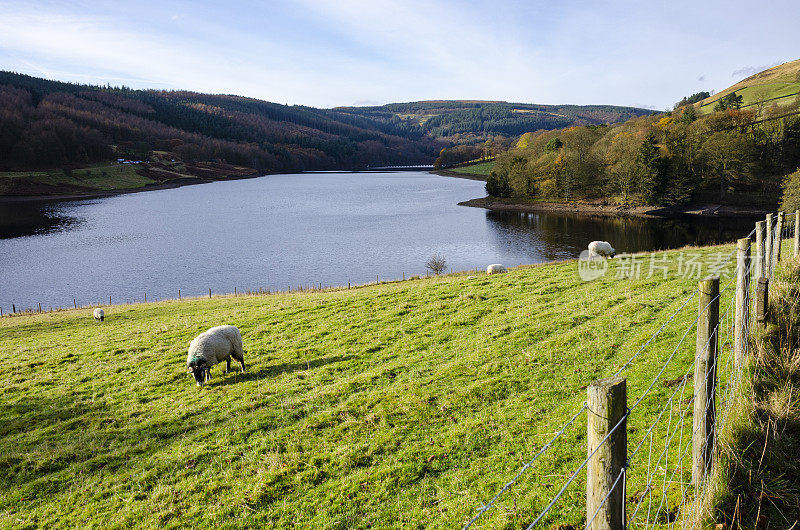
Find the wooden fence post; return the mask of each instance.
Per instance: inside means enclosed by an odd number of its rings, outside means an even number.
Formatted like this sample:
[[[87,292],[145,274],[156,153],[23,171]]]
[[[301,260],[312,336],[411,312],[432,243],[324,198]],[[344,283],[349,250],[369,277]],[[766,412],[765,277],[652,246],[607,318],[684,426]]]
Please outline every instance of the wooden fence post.
[[[699,312],[697,324],[696,352],[694,376],[694,396],[692,464],[692,483],[699,487],[711,467],[715,437],[715,413],[716,365],[718,338],[719,310],[719,278],[715,277],[699,281]]]
[[[796,260],[800,254],[800,210],[796,210],[795,214],[794,225],[794,249],[793,256]]]
[[[776,228],[775,259],[775,263],[780,262],[781,258],[782,245],[783,239],[784,211],[778,213]]]
[[[769,280],[766,278],[760,278],[757,284],[755,296],[755,303],[756,321],[763,326],[766,324],[766,321],[768,309],[768,292]]]
[[[211,290],[209,287],[209,298],[210,298],[212,297]]]
[[[181,291],[179,288],[178,292],[179,298],[179,302],[181,299]]]
[[[587,495],[586,499],[587,521],[595,516],[589,529],[594,530],[611,530],[624,529],[626,524],[625,513],[624,483],[625,477],[619,477],[624,471],[627,458],[627,406],[626,379],[618,376],[593,382],[587,389],[587,404],[588,408],[587,429],[588,455],[597,450],[587,464]],[[614,432],[608,437],[613,428]]]
[[[755,234],[755,243],[756,247],[754,257],[753,270],[754,268],[753,280],[757,282],[759,278],[764,277],[765,249],[765,241],[764,237],[765,225],[765,221],[760,221],[756,223]]]
[[[771,266],[772,262],[773,244],[773,214],[766,214],[765,251],[764,277],[771,278],[772,269]]]
[[[734,356],[736,369],[741,369],[744,365],[748,338],[749,322],[748,316],[750,281],[750,238],[738,239],[737,246],[737,276],[735,306],[734,341]]]

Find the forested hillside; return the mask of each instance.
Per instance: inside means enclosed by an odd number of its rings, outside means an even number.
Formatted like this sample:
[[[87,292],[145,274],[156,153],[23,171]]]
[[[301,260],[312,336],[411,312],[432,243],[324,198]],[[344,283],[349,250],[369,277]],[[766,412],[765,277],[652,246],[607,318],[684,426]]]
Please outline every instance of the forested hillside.
[[[0,72],[0,172],[23,172],[58,169],[66,172],[48,176],[49,181],[71,179],[70,170],[125,159],[152,163],[155,157],[162,166],[136,169],[137,174],[149,178],[180,173],[199,174],[195,165],[191,171],[163,163],[199,164],[204,163],[224,164],[214,169],[224,172],[227,165],[236,166],[235,174],[242,174],[248,168],[255,172],[364,168],[369,166],[432,163],[441,150],[454,142],[474,142],[498,135],[517,135],[530,130],[559,127],[576,123],[606,123],[641,114],[644,110],[603,106],[591,107],[527,105],[490,102],[429,102],[394,104],[381,107],[322,109],[277,104],[244,97],[179,91],[134,90],[123,87],[83,85],[47,80],[9,72]],[[13,189],[30,190],[30,186],[11,185],[9,179],[0,188],[0,193],[13,193]],[[20,174],[4,175],[20,181]],[[108,175],[105,165],[101,173]]]
[[[775,96],[772,100],[753,100],[752,96],[769,87],[784,92],[800,87],[800,61],[794,61],[755,75],[723,91],[713,99],[703,92],[683,98],[671,112],[633,118],[623,123],[577,127],[523,134],[514,147],[498,156],[494,170],[487,180],[487,190],[492,196],[551,201],[596,200],[624,204],[674,205],[702,201],[721,203],[776,204],[784,177],[800,167],[800,97]],[[445,151],[439,160],[458,160],[459,151],[454,148]],[[750,97],[743,97],[735,88],[746,92]],[[477,154],[468,152],[462,158]]]
[[[443,138],[458,142],[481,140],[491,136],[500,135],[508,137],[542,129],[547,130],[576,125],[595,125],[612,123],[651,113],[651,111],[637,108],[602,105],[547,105],[512,103],[493,101],[423,101],[408,103],[395,103],[377,107],[343,107],[336,110],[350,114],[380,120],[392,120],[398,117],[418,125],[425,133],[436,138]]]
[[[143,159],[154,151],[168,152],[185,162],[213,161],[250,167],[259,171],[355,168],[378,164],[422,163],[431,161],[445,144],[426,136],[419,127],[401,119],[376,119],[337,111],[276,104],[237,96],[211,95],[178,91],[155,91],[81,85],[46,80],[8,72],[0,72],[0,171],[43,169],[84,165],[123,158]]]

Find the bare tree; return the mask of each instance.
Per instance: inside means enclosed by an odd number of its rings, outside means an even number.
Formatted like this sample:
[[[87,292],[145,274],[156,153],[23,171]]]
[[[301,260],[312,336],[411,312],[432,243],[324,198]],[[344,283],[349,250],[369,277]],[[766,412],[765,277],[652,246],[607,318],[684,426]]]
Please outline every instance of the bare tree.
[[[426,261],[425,266],[428,270],[430,270],[433,274],[438,275],[442,273],[446,270],[447,265],[446,260],[441,254],[435,253]]]

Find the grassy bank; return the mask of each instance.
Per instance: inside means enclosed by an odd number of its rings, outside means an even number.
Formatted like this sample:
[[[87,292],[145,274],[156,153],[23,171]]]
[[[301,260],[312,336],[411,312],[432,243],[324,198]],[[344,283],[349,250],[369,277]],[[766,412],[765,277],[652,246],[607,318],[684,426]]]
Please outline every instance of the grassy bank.
[[[581,282],[575,262],[512,269],[509,274],[471,278],[460,274],[327,292],[213,298],[107,307],[105,323],[94,323],[89,309],[0,318],[0,350],[6,353],[0,368],[0,527],[223,527],[384,528],[451,528],[461,525],[489,500],[583,403],[588,382],[613,374],[681,305],[697,284],[676,270],[679,254],[689,252],[705,264],[731,252],[731,245],[668,253],[671,270],[648,277],[649,256],[644,257],[640,279],[616,279],[614,263],[605,278]],[[569,432],[482,518],[480,528],[515,528],[530,523],[585,455],[585,422]],[[200,390],[184,374],[188,342],[204,329],[225,322],[241,328],[249,373],[224,375],[217,366],[212,383]],[[646,389],[696,315],[696,302],[687,305],[626,371],[631,399]],[[577,480],[548,518],[548,525],[584,523],[584,480]],[[640,437],[673,388],[659,382],[629,420],[630,439]],[[694,339],[681,345],[661,380],[678,379],[692,363]],[[639,492],[641,477],[631,474],[628,494]]]
[[[800,264],[789,262],[780,270],[771,286],[770,318],[766,328],[756,336],[752,349],[753,353],[741,387],[740,398],[736,405],[732,428],[720,441],[721,456],[707,513],[713,522],[732,528],[796,528],[800,521]]]
[[[9,172],[0,172],[0,197],[37,196],[46,196],[91,195],[140,190],[149,187],[179,186],[185,184],[255,175],[255,169],[212,162],[187,163],[159,160],[137,164],[100,164],[74,169],[54,169],[35,171]]]
[[[32,194],[37,190],[45,191],[47,190],[69,192],[88,190],[108,191],[117,188],[139,188],[155,182],[154,180],[138,174],[135,165],[126,165],[114,164],[112,165],[99,165],[66,172],[62,169],[21,172],[6,172],[0,173],[0,195],[8,195],[19,189],[30,190]]]
[[[472,175],[486,177],[490,174],[495,164],[494,159],[489,161],[465,166],[456,167],[448,170],[458,174],[467,175]]]

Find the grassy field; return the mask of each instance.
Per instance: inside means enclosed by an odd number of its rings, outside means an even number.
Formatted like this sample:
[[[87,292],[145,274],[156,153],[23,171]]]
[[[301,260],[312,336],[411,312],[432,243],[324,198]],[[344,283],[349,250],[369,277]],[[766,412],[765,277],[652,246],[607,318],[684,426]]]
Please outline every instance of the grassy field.
[[[0,367],[0,527],[158,527],[447,528],[461,526],[488,501],[585,401],[585,385],[614,373],[693,292],[697,281],[677,272],[678,255],[694,255],[707,264],[731,252],[731,245],[671,252],[666,280],[660,271],[648,279],[649,255],[641,257],[642,278],[616,279],[621,266],[614,259],[606,276],[590,283],[579,280],[576,261],[513,269],[506,275],[468,277],[466,273],[325,292],[226,297],[107,307],[105,323],[94,323],[89,309],[0,318],[0,349],[7,357]],[[530,523],[585,455],[585,417],[502,497],[477,528],[516,528]],[[204,329],[224,322],[242,329],[248,374],[225,374],[216,366],[212,382],[199,390],[184,372],[188,341]],[[623,374],[628,377],[629,401],[643,393],[696,315],[696,300],[689,303]],[[577,479],[551,514],[546,525],[584,523],[584,478]],[[673,388],[658,383],[629,419],[629,440],[639,439]],[[683,376],[693,359],[694,339],[690,334],[662,375],[663,382]],[[631,471],[628,495],[639,493],[642,480]],[[730,301],[730,289],[723,294],[722,308]]]
[[[99,165],[73,170],[68,174],[62,169],[39,171],[15,172],[0,172],[0,195],[7,194],[21,184],[33,190],[40,189],[45,191],[49,188],[102,190],[105,191],[124,188],[138,188],[154,182],[153,180],[136,173],[137,166],[126,164],[113,164],[109,165]]]
[[[489,161],[465,166],[456,167],[449,170],[461,174],[471,175],[488,176],[494,167],[495,163],[494,159]]]
[[[760,100],[764,101],[764,108],[769,108],[774,104],[779,106],[795,102],[800,92],[800,60],[796,60],[773,67],[749,77],[719,92],[697,104],[700,114],[707,114],[713,112],[713,108],[718,99],[734,91],[743,97],[743,107],[756,111],[757,107],[756,103]]]

